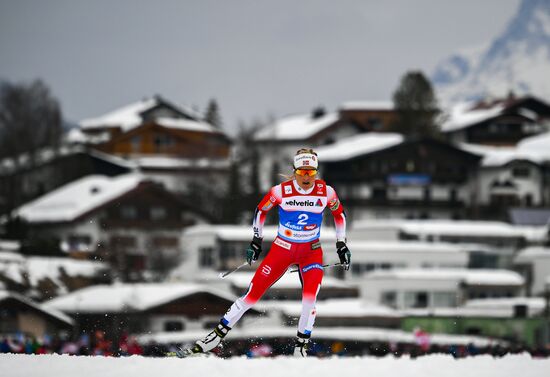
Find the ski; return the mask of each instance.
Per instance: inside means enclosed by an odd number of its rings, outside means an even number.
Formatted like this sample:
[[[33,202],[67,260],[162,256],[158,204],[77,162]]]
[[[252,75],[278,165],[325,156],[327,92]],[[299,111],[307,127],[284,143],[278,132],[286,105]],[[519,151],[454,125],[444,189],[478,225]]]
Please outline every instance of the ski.
[[[195,344],[194,346],[186,348],[182,347],[178,347],[176,351],[172,352],[167,352],[166,355],[168,357],[176,357],[180,358],[197,357],[207,357],[213,355],[209,352],[203,352],[201,348],[197,345]]]

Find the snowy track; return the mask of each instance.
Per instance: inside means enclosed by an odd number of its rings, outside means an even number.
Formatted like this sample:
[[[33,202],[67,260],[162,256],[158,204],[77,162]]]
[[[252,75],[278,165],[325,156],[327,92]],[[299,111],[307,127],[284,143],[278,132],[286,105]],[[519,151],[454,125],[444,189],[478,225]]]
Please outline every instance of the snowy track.
[[[274,377],[289,376],[312,377],[341,375],[348,377],[354,376],[383,377],[431,376],[438,377],[506,377],[540,377],[547,376],[550,369],[550,359],[533,359],[527,355],[508,356],[498,359],[487,356],[455,360],[449,356],[437,355],[423,357],[413,360],[406,358],[365,358],[296,359],[287,357],[256,359],[236,358],[229,359],[207,358],[194,358],[182,360],[175,358],[147,358],[136,356],[122,358],[56,355],[22,355],[0,354],[0,374],[4,377],[20,376],[25,377],[39,376],[50,377],[74,376],[81,377],[125,377],[203,376],[244,377]]]

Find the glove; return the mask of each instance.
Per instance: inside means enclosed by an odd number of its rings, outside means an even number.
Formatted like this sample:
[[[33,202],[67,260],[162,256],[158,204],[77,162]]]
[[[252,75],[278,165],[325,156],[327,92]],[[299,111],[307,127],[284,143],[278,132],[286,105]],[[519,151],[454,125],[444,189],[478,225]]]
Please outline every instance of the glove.
[[[262,251],[262,238],[261,238],[254,236],[253,239],[250,244],[246,250],[246,260],[249,265],[251,265],[253,261],[256,261],[259,257]]]
[[[349,270],[351,262],[351,253],[346,244],[344,241],[337,241],[336,246],[338,257],[339,255],[340,263],[345,266],[344,267],[345,271]]]

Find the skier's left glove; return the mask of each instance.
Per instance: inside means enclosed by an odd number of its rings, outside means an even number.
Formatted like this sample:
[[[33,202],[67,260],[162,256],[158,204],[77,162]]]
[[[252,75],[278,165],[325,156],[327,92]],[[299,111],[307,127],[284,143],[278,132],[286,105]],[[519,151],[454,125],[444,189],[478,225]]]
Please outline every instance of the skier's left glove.
[[[339,257],[341,263],[346,271],[349,270],[351,262],[351,253],[349,249],[344,241],[337,241],[336,244],[337,253]]]
[[[253,239],[250,244],[246,250],[246,260],[249,265],[251,265],[253,261],[256,261],[259,257],[262,251],[262,238],[261,238],[254,236]]]

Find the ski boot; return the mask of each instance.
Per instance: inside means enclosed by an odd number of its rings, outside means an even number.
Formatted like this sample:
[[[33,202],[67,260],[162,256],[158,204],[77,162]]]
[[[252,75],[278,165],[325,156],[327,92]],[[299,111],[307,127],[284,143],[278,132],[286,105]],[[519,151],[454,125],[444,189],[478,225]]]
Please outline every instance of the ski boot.
[[[176,351],[176,357],[183,358],[199,354],[204,354],[210,352],[220,344],[222,340],[227,334],[231,328],[220,322],[213,331],[209,333],[206,337],[202,339],[197,341],[193,347],[187,348],[179,348]]]
[[[309,339],[307,338],[303,338],[298,336],[296,339],[294,349],[293,356],[296,357],[307,357],[307,351],[309,348]]]

